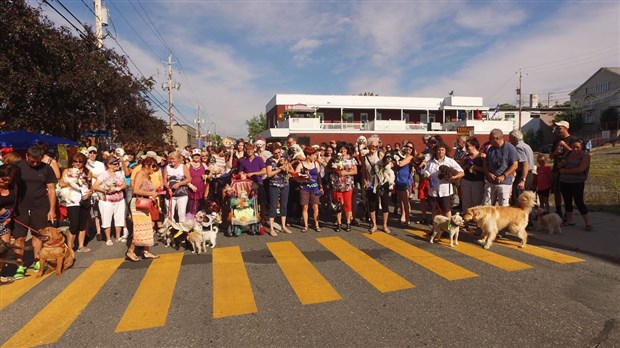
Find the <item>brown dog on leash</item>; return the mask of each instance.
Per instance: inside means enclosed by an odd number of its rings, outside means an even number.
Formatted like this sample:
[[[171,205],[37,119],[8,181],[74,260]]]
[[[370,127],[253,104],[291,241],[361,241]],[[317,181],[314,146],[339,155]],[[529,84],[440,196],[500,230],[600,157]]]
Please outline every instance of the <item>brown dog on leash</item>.
[[[66,245],[65,241],[65,237],[59,229],[52,227],[47,227],[40,230],[39,233],[43,236],[48,237],[48,240],[44,244],[39,254],[40,266],[39,270],[36,276],[37,279],[44,274],[46,264],[49,264],[51,269],[54,268],[57,276],[61,275],[63,271],[68,269],[73,265],[75,256],[73,249]]]

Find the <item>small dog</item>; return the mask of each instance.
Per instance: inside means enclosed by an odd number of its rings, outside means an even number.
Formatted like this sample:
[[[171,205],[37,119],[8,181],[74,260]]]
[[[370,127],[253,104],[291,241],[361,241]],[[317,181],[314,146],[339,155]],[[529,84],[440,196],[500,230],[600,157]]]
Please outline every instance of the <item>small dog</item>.
[[[433,220],[433,232],[429,241],[430,243],[434,242],[435,238],[440,239],[443,232],[449,232],[450,236],[450,246],[458,245],[458,241],[459,233],[461,227],[465,227],[465,223],[463,218],[457,213],[449,219],[445,216],[441,215],[437,215]]]
[[[43,246],[39,253],[40,267],[36,277],[37,278],[41,277],[45,271],[45,267],[48,263],[51,269],[55,269],[57,276],[60,276],[62,273],[73,265],[75,257],[73,249],[65,244],[65,237],[59,228],[47,227],[38,232],[43,236],[48,237],[47,241],[43,243]]]
[[[74,191],[80,192],[81,188],[82,180],[81,175],[79,169],[75,168],[69,168],[64,175],[63,180],[70,186],[66,187],[60,188],[60,201],[72,204],[79,203],[79,201],[73,201],[71,193]]]
[[[562,225],[562,218],[556,213],[550,213],[543,209],[539,208],[536,210],[537,216],[537,226],[538,230],[542,230],[544,226],[550,235],[555,233],[562,234],[561,223]]]
[[[518,198],[518,207],[502,206],[478,206],[469,208],[463,218],[465,222],[474,221],[483,233],[483,238],[477,242],[483,244],[485,249],[489,249],[496,238],[499,231],[506,228],[512,233],[517,234],[521,241],[521,247],[524,248],[527,243],[527,236],[526,227],[528,223],[528,216],[535,204],[535,194],[531,191],[524,191]]]

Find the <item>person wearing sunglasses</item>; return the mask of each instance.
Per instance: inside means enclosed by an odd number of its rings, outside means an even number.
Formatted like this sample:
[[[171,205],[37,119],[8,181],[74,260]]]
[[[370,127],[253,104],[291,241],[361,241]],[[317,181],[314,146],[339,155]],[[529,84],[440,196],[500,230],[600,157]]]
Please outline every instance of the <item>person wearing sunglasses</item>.
[[[85,245],[86,229],[91,207],[91,197],[93,193],[91,185],[92,184],[90,171],[85,166],[88,157],[81,153],[75,153],[71,158],[71,167],[64,170],[61,176],[59,183],[61,190],[69,193],[69,197],[63,202],[67,209],[67,215],[70,224],[66,242],[69,247],[73,248],[77,234],[78,246],[77,251],[83,253],[91,251]],[[77,176],[73,175],[77,172]]]
[[[99,175],[93,187],[99,196],[99,209],[101,213],[101,228],[103,228],[105,234],[107,246],[112,246],[111,231],[112,220],[114,220],[115,232],[115,237],[117,242],[121,242],[121,232],[125,226],[125,218],[126,206],[124,200],[124,191],[127,186],[124,179],[124,176],[120,170],[120,160],[114,156],[110,156],[103,161],[106,166],[106,171]]]

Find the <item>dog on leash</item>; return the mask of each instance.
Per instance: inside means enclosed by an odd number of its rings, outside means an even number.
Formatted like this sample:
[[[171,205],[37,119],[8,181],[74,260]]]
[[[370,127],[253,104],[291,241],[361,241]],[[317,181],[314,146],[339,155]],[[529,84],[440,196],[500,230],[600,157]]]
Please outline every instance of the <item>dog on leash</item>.
[[[543,209],[539,208],[536,210],[537,216],[537,229],[542,231],[543,227],[547,229],[547,233],[551,235],[555,233],[562,234],[561,223],[562,225],[562,218],[556,213],[550,213]]]
[[[465,227],[465,222],[463,218],[458,213],[449,218],[443,215],[438,215],[434,217],[433,222],[433,232],[430,238],[429,242],[433,243],[435,239],[439,240],[444,232],[448,232],[450,236],[450,247],[454,247],[454,245],[458,245],[458,241],[459,233],[461,227]]]
[[[36,277],[37,278],[41,277],[45,271],[45,266],[48,265],[50,269],[55,269],[57,276],[60,276],[62,273],[73,265],[75,257],[73,249],[65,243],[65,237],[59,228],[47,227],[39,231],[40,234],[48,238],[43,244],[42,248],[39,253],[40,267]]]
[[[517,235],[521,240],[521,247],[524,248],[527,243],[527,234],[526,229],[528,222],[528,216],[535,204],[535,194],[531,191],[524,191],[518,198],[518,207],[502,206],[478,206],[469,208],[463,218],[465,222],[473,221],[483,231],[483,238],[477,241],[485,247],[485,249],[489,249],[500,231],[507,228],[512,233]]]
[[[222,221],[220,213],[216,212],[208,214],[203,211],[198,211],[193,219],[178,223],[169,218],[166,218],[163,225],[158,232],[164,238],[166,247],[173,246],[178,250],[181,244],[186,240],[193,246],[194,251],[198,250],[196,242],[202,246],[201,250],[206,251],[206,242],[209,242],[212,248],[215,246],[217,234],[219,230],[218,226]]]

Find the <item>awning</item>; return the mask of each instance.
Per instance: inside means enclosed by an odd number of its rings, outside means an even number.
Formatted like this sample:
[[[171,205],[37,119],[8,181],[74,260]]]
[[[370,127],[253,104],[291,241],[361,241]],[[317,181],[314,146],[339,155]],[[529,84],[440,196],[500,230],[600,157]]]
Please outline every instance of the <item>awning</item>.
[[[33,133],[20,130],[10,131],[0,132],[0,147],[11,147],[18,150],[27,149],[31,146],[43,142],[48,143],[50,147],[60,145],[80,146],[78,142],[69,139],[43,134]]]

